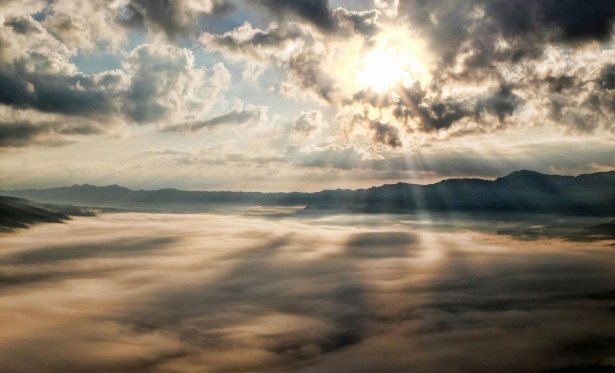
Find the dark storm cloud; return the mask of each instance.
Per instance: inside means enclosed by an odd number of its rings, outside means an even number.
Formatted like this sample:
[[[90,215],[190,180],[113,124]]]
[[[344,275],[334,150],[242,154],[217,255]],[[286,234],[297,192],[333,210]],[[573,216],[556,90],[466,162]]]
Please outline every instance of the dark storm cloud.
[[[223,125],[232,125],[237,126],[246,123],[260,120],[264,114],[264,108],[260,107],[251,108],[242,110],[234,110],[226,113],[203,121],[199,121],[167,127],[163,130],[166,132],[196,132],[207,128],[211,129]]]
[[[599,246],[577,247],[557,241],[546,243],[520,243],[475,230],[479,225],[505,225],[511,222],[472,222],[451,220],[434,218],[431,223],[409,216],[338,216],[333,220],[269,219],[223,215],[105,214],[52,228],[43,226],[20,235],[1,237],[9,244],[0,261],[3,337],[0,341],[1,372],[134,372],[207,370],[217,372],[385,372],[408,371],[457,373],[463,371],[495,371],[508,373],[531,370],[538,372],[569,366],[597,364],[610,358],[614,347],[611,304],[613,299],[612,255]],[[44,237],[53,232],[56,241],[52,247]]]

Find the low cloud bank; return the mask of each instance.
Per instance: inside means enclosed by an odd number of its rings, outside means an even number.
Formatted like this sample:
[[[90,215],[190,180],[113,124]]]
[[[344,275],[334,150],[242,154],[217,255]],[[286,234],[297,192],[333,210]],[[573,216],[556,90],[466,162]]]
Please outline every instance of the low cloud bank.
[[[518,241],[474,230],[428,226],[425,221],[385,216],[338,216],[309,220],[213,215],[174,215],[130,213],[75,219],[63,225],[43,225],[15,234],[0,237],[0,320],[0,372],[189,372],[193,371],[220,372],[466,372],[470,371],[539,372],[576,365],[606,365],[615,363],[614,289],[613,251],[602,243],[576,243],[557,240]]]

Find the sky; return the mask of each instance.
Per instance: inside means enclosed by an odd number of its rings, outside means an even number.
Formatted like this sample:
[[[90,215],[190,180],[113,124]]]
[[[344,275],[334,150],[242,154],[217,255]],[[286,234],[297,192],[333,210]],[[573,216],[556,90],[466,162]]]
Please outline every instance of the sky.
[[[428,183],[452,177],[496,178],[520,169],[574,175],[615,169],[615,60],[614,42],[615,2],[599,0],[175,0],[2,0],[0,10],[0,189],[42,188],[87,183],[97,185],[117,184],[135,189],[175,188],[193,190],[317,191],[322,189],[357,188],[400,182]]]

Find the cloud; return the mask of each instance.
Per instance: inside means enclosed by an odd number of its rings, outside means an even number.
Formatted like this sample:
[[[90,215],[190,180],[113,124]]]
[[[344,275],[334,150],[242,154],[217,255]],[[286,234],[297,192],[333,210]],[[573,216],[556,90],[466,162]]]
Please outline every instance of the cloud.
[[[124,141],[137,134],[150,139],[164,135],[146,128],[130,129],[129,125],[151,126],[164,131],[192,133],[205,128],[246,124],[244,133],[232,139],[245,159],[231,164],[266,168],[269,163],[287,163],[303,173],[303,165],[319,165],[336,170],[376,171],[391,177],[410,170],[395,151],[413,153],[415,145],[454,143],[462,137],[476,142],[489,135],[491,139],[543,128],[541,138],[567,136],[581,141],[590,135],[609,137],[615,132],[615,92],[613,81],[613,5],[605,1],[453,0],[348,1],[210,0],[134,0],[92,1],[78,0],[34,1],[4,1],[0,17],[0,111],[11,112],[1,116],[4,148],[72,144],[82,135],[108,134],[121,127]],[[181,161],[185,168],[229,162],[223,155],[208,160],[194,156]],[[338,145],[318,148],[293,143],[310,142],[324,134]],[[477,167],[457,165],[462,169],[491,175],[501,166],[487,167],[481,159]],[[210,146],[228,133],[218,130],[204,141]],[[392,70],[394,74],[383,87],[371,87]],[[563,169],[604,168],[603,164],[592,166],[557,166]],[[299,158],[287,157],[293,145],[302,150]],[[390,154],[366,149],[390,147]],[[368,66],[375,55],[376,66]],[[475,159],[473,152],[464,159]]]
[[[233,30],[220,35],[208,33],[203,33],[200,38],[200,42],[205,50],[213,49],[224,53],[226,57],[245,59],[251,57],[259,62],[274,57],[279,50],[285,48],[293,41],[298,41],[306,43],[310,43],[310,39],[313,39],[311,32],[300,25],[296,23],[290,23],[280,24],[274,23],[270,25],[267,30],[253,28],[249,23],[245,23],[241,26]]]
[[[286,20],[289,16],[306,23],[315,26],[317,30],[326,35],[347,36],[357,33],[368,36],[373,35],[379,31],[376,22],[380,12],[375,9],[368,11],[350,11],[343,8],[332,9],[328,0],[302,0],[289,2],[281,0],[247,0],[247,3],[256,5],[261,8],[266,10],[268,14],[272,15],[275,20],[282,22]]]
[[[172,237],[158,237],[160,238],[146,239],[123,240],[115,242],[109,242],[99,245],[93,244],[89,245],[85,249],[81,244],[74,246],[63,246],[59,247],[49,246],[12,255],[4,258],[9,264],[33,265],[48,264],[60,261],[102,257],[120,257],[137,255],[142,251],[155,251],[167,248],[177,241]]]
[[[247,123],[256,123],[261,122],[266,115],[266,108],[261,106],[249,106],[245,109],[239,110],[233,110],[228,112],[203,121],[197,121],[164,128],[164,132],[196,132],[205,129],[212,129],[219,126],[226,125],[231,125],[235,126]]]
[[[292,124],[291,133],[298,135],[298,136],[309,137],[317,136],[322,133],[323,129],[325,129],[329,126],[322,112],[317,110],[313,110],[311,111],[303,111],[293,120]]]
[[[373,233],[360,233],[351,235],[347,245],[347,254],[354,257],[369,259],[402,258],[409,256],[408,249],[414,245],[417,241],[415,236],[406,233],[396,232],[377,232]]]
[[[602,72],[598,82],[601,88],[605,90],[614,90],[615,88],[615,65],[611,65],[605,67]]]
[[[68,224],[39,226],[31,230],[2,238],[9,244],[0,261],[3,337],[0,342],[4,370],[13,372],[42,371],[53,373],[69,371],[116,372],[209,370],[222,373],[239,371],[386,372],[409,370],[425,372],[492,371],[512,372],[524,370],[529,361],[536,372],[608,361],[614,347],[612,322],[613,274],[610,256],[602,246],[586,243],[581,250],[572,243],[556,240],[520,242],[488,232],[511,224],[510,220],[473,221],[432,218],[431,222],[409,216],[338,216],[333,219],[248,217],[222,214],[208,215],[122,213],[75,219]],[[50,247],[48,235],[55,236]]]
[[[507,117],[513,115],[519,104],[520,98],[513,93],[511,87],[502,86],[498,92],[489,97],[478,100],[475,111],[479,114],[484,111],[496,115],[501,123]]]
[[[9,148],[26,147],[34,144],[52,146],[61,146],[68,145],[74,142],[70,137],[72,135],[98,135],[106,132],[105,130],[94,124],[85,122],[85,123],[50,122],[36,123],[26,121],[18,122],[0,122],[0,148]]]
[[[370,120],[396,121],[410,127],[411,131],[436,136],[465,136],[513,127],[550,124],[560,127],[571,133],[590,133],[611,128],[613,100],[611,96],[597,91],[592,82],[600,79],[599,72],[608,70],[608,59],[603,51],[598,53],[593,60],[588,59],[588,50],[609,42],[615,17],[613,6],[602,1],[586,2],[571,0],[561,4],[551,1],[531,2],[522,0],[510,2],[495,1],[489,2],[480,1],[458,2],[444,0],[422,1],[399,1],[397,25],[409,29],[409,36],[426,42],[424,63],[430,75],[411,84],[391,87],[385,92],[370,92],[369,88],[356,92],[351,100],[344,98],[341,105],[355,105],[349,115],[354,116],[370,111]],[[547,86],[553,87],[556,81],[563,83],[562,76],[569,78],[566,94],[557,92],[549,97],[552,106],[547,110],[544,97]],[[571,53],[559,53],[564,44],[571,48]],[[391,43],[389,48],[409,48]],[[387,35],[387,20],[381,26]],[[589,15],[594,15],[598,22],[592,23]],[[541,117],[548,116],[547,123]],[[538,109],[540,113],[529,114]],[[553,114],[547,115],[549,109]]]
[[[10,18],[4,22],[4,26],[11,27],[15,33],[23,35],[27,35],[33,33],[37,34],[42,32],[40,28],[37,24],[31,17],[25,17],[16,18]]]
[[[294,145],[286,145],[286,157],[292,162],[298,165],[306,167],[332,167],[342,169],[351,169],[359,167],[363,159],[364,155],[359,150],[352,146],[337,146],[334,144],[324,143],[314,147],[310,147]]]
[[[88,117],[109,114],[113,109],[113,101],[122,80],[117,71],[111,71],[95,75],[86,75],[79,73],[74,65],[69,60],[74,53],[72,49],[57,40],[37,22],[30,15],[10,18],[0,29],[0,39],[4,46],[0,55],[0,81],[3,87],[0,93],[0,104],[8,105],[20,109],[30,108],[43,112],[52,112],[67,115],[76,115]]]
[[[379,32],[377,21],[378,11],[354,12],[339,8],[333,12],[336,23],[335,28],[326,33],[320,33],[299,22],[273,22],[265,29],[258,29],[247,23],[233,30],[220,35],[203,33],[200,38],[202,48],[206,51],[218,51],[226,58],[232,61],[243,60],[246,64],[246,74],[257,65],[262,69],[266,67],[282,67],[288,79],[280,84],[280,92],[287,96],[302,99],[316,99],[334,105],[340,101],[344,82],[337,80],[326,61],[332,59],[334,53],[343,54],[338,58],[348,58],[341,49],[349,42],[357,43],[364,42]],[[354,46],[357,50],[362,47]]]
[[[477,46],[481,44],[487,54],[492,52],[493,56],[480,54],[485,57],[497,59],[498,55],[513,61],[524,57],[539,56],[539,54],[526,53],[535,47],[541,48],[552,42],[574,43],[592,41],[607,41],[611,35],[612,28],[615,21],[615,5],[598,0],[587,1],[577,0],[568,0],[561,2],[548,0],[536,2],[530,0],[498,1],[484,1],[480,0],[465,2],[459,6],[452,6],[455,2],[447,0],[432,0],[428,1],[400,0],[398,8],[399,14],[421,30],[429,39],[432,46],[441,52],[444,63],[452,63],[466,41]],[[498,37],[503,38],[514,52],[506,54],[498,53],[496,46],[491,43],[497,43]]]
[[[28,122],[18,122],[16,123],[2,123],[0,126],[0,147],[20,147],[29,145],[36,136],[48,132],[49,130],[48,126],[43,125],[39,127]]]
[[[222,16],[234,8],[233,3],[225,0],[199,0],[195,1],[177,0],[130,0],[121,10],[121,14],[118,16],[120,23],[133,28],[146,27],[155,32],[162,32],[170,38],[175,39],[181,36],[187,36],[194,33],[198,30],[198,26],[199,18],[209,15]]]
[[[64,76],[51,73],[30,73],[25,70],[21,60],[13,71],[0,71],[0,83],[6,88],[0,95],[0,103],[20,109],[34,109],[42,112],[55,113],[73,116],[96,116],[112,114],[114,108],[113,102],[118,96],[118,91],[113,89],[113,83],[106,87],[97,84],[102,81],[113,82],[117,84],[121,82],[122,77],[112,72],[108,74],[96,76],[88,76],[80,74],[71,76]]]
[[[197,116],[207,115],[213,106],[223,101],[223,93],[230,84],[230,74],[222,64],[216,64],[210,69],[195,67],[193,54],[189,50],[168,45],[145,44],[134,49],[123,63],[123,69],[112,70],[94,74],[82,74],[70,60],[75,54],[74,49],[58,40],[39,22],[28,16],[11,17],[0,29],[0,37],[5,47],[0,54],[0,83],[3,88],[0,92],[0,103],[22,119],[8,119],[4,128],[5,134],[12,133],[4,142],[10,141],[12,145],[35,143],[27,140],[43,134],[80,135],[104,133],[121,122],[152,123],[164,120],[172,124]],[[50,114],[44,122],[58,123],[65,121],[71,124],[35,125],[43,114]],[[58,138],[56,143],[67,141]],[[73,123],[91,123],[77,125]],[[56,6],[63,6],[60,1]]]
[[[396,127],[388,124],[377,122],[372,122],[369,126],[370,129],[373,130],[373,138],[374,142],[388,146],[394,148],[402,146],[399,131]]]
[[[127,36],[123,29],[117,25],[116,20],[121,7],[121,1],[106,1],[68,0],[59,0],[48,3],[43,12],[47,13],[42,23],[46,29],[68,46],[87,51],[95,50],[98,46],[103,45],[112,50],[117,50],[127,42]]]
[[[190,50],[164,45],[147,44],[137,47],[123,63],[124,67],[131,76],[130,85],[126,93],[126,98],[122,110],[129,118],[137,123],[146,123],[159,121],[164,118],[179,120],[187,116],[204,112],[220,99],[221,93],[230,85],[230,74],[222,64],[213,65],[211,76],[207,77],[208,71],[194,66],[194,56]]]
[[[325,46],[310,29],[295,23],[271,24],[267,30],[256,29],[247,23],[234,30],[221,35],[203,34],[200,39],[202,46],[205,50],[216,50],[221,52],[230,59],[239,59],[249,62],[263,63],[283,67],[286,73],[287,80],[281,84],[280,90],[286,95],[298,97],[305,95],[331,103],[336,92],[335,80],[324,71],[321,62],[326,55]]]
[[[343,8],[337,8],[334,12],[334,17],[336,18],[338,27],[338,33],[341,35],[350,36],[354,34],[362,35],[368,37],[376,35],[380,30],[377,22],[380,12],[376,10],[364,11],[361,12],[349,11]]]
[[[587,144],[565,141],[563,142],[542,142],[518,144],[506,149],[501,148],[479,149],[440,147],[418,147],[409,152],[387,147],[375,147],[369,143],[346,145],[323,143],[311,146],[305,145],[290,145],[286,147],[285,161],[302,167],[331,168],[343,170],[359,170],[392,173],[392,178],[410,177],[412,174],[435,177],[449,177],[466,176],[495,178],[503,176],[520,169],[528,169],[551,174],[580,174],[612,169],[615,165],[615,157],[608,142],[597,141],[591,142],[591,150],[587,150]]]
[[[511,36],[522,36],[532,33],[541,33],[556,40],[571,43],[590,40],[605,41],[610,37],[615,19],[615,5],[611,3],[597,0],[584,1],[574,0],[556,1],[552,0],[536,2],[524,0],[516,0],[511,2],[501,1],[487,3],[485,7],[486,15],[491,16],[497,21],[502,31]]]
[[[247,0],[262,7],[272,14],[281,19],[285,15],[293,15],[314,25],[321,30],[326,32],[330,32],[334,30],[336,26],[334,18],[328,0],[299,0],[295,1],[273,0]]]

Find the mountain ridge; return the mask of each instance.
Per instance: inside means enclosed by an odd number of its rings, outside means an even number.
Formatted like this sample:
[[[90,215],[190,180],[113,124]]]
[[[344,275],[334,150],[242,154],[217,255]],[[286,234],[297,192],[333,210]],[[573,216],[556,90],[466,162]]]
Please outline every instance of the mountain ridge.
[[[431,211],[454,211],[477,212],[484,211],[570,214],[574,215],[615,216],[615,171],[601,172],[576,176],[550,175],[528,170],[519,170],[494,180],[471,178],[449,179],[427,185],[403,183],[386,184],[365,189],[328,189],[317,192],[245,192],[223,191],[186,191],[170,188],[154,190],[133,190],[115,184],[107,186],[77,185],[55,188],[0,191],[0,194],[42,202],[90,206],[123,207],[164,206],[175,205],[188,210],[212,206],[305,206],[307,211],[341,211],[371,213],[401,213],[426,210]]]

